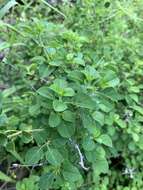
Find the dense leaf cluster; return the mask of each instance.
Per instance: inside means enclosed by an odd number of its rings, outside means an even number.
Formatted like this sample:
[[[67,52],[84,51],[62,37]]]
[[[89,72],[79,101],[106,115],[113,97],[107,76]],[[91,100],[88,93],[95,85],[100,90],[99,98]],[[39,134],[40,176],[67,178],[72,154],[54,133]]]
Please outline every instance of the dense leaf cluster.
[[[142,32],[143,22],[140,8],[143,3],[139,1],[108,1],[83,0],[82,2],[78,1],[74,6],[65,3],[62,8],[66,16],[65,20],[58,23],[48,21],[44,15],[38,15],[27,19],[24,10],[24,4],[20,10],[23,10],[22,19],[16,19],[13,25],[0,22],[1,37],[0,50],[5,56],[0,63],[0,80],[1,84],[0,101],[0,162],[7,160],[11,167],[14,162],[19,169],[27,168],[29,177],[24,179],[16,185],[17,190],[41,190],[56,189],[69,190],[86,189],[93,190],[122,189],[129,190],[137,187],[142,188],[143,134],[142,123],[143,125],[143,100],[142,96],[143,90],[143,75]],[[4,174],[0,174],[2,180],[11,181]]]

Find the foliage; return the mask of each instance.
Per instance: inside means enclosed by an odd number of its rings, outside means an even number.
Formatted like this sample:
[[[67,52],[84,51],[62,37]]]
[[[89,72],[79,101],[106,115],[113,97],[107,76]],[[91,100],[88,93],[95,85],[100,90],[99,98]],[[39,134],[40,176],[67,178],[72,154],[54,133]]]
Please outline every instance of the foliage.
[[[43,190],[54,189],[71,190],[82,189],[97,190],[118,189],[116,190],[142,189],[143,185],[142,180],[143,176],[142,172],[143,158],[143,132],[142,128],[143,118],[143,100],[142,95],[143,91],[142,78],[143,63],[142,46],[142,8],[143,2],[139,1],[112,1],[84,0],[71,4],[67,3],[58,6],[65,16],[64,17],[56,11],[52,17],[48,6],[49,19],[47,19],[46,14],[43,10],[43,3],[33,4],[34,14],[31,11],[31,5],[26,4],[16,7],[17,13],[21,17],[14,20],[13,24],[6,23],[6,21],[0,21],[0,36],[2,41],[0,45],[1,52],[4,53],[4,57],[1,61],[0,74],[1,89],[0,96],[0,144],[2,152],[5,156],[1,158],[1,162],[6,159],[10,164],[17,163],[16,167],[25,168],[29,171],[29,177],[24,179],[16,184],[17,190]],[[39,11],[38,16],[34,13]]]

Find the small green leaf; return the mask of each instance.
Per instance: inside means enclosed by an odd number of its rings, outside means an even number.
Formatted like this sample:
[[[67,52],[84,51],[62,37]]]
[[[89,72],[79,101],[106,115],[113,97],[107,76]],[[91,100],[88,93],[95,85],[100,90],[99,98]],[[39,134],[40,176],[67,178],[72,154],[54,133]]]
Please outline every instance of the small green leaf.
[[[36,132],[36,131],[32,133],[34,135],[32,135],[37,144],[41,145],[46,142],[49,134],[48,132],[48,128],[46,131],[46,129],[44,130],[42,132],[42,130],[38,132]],[[44,129],[42,127],[38,129]]]
[[[67,108],[66,102],[65,104],[63,101],[59,100],[54,100],[53,103],[53,107],[56,112],[62,112],[66,110]]]
[[[39,184],[40,190],[47,190],[51,189],[54,182],[54,174],[52,173],[46,173],[48,174],[44,174],[40,177]]]
[[[55,82],[50,86],[50,90],[51,89],[58,94],[62,96],[64,95],[64,91],[67,86],[67,82],[65,80],[61,79],[57,79],[53,81]]]
[[[50,64],[49,65],[53,66],[57,66],[57,67],[63,64],[62,63],[61,61],[52,61],[48,63]]]
[[[72,112],[68,110],[67,110],[63,112],[62,115],[63,119],[66,121],[70,122],[74,122],[75,120],[75,113]]]
[[[114,109],[114,105],[110,100],[108,101],[104,100],[104,98],[102,98],[101,103],[100,101],[99,107],[102,111],[107,113]]]
[[[95,121],[99,122],[102,127],[104,124],[104,114],[102,112],[96,111],[94,112],[93,112],[92,116]]]
[[[81,113],[81,116],[84,128],[86,128],[89,132],[89,133],[93,135],[94,138],[95,136],[95,138],[99,136],[100,134],[100,129],[96,126],[95,122],[90,115],[87,114],[89,113],[83,113],[85,112]]]
[[[73,63],[76,64],[85,66],[85,63],[83,59],[79,57],[75,57],[73,60]]]
[[[2,172],[0,170],[0,180],[7,182],[13,182],[13,180],[8,176]]]
[[[95,147],[95,143],[94,142],[90,137],[85,137],[87,138],[83,138],[83,142],[82,145],[84,149],[88,151],[92,151]]]
[[[95,140],[98,142],[107,146],[112,147],[112,141],[110,137],[108,135],[104,134],[100,136]]]
[[[13,155],[16,159],[17,160],[24,164],[24,160],[23,159],[20,155],[20,154],[16,152],[16,150],[15,145],[13,141],[9,141],[6,145],[6,148],[7,152],[11,153],[11,155]]]
[[[9,48],[10,46],[10,44],[6,42],[1,42],[0,45],[0,52],[5,49]],[[0,11],[1,11],[1,10],[0,9]]]
[[[121,97],[121,96],[117,91],[115,88],[113,88],[109,87],[111,88],[106,88],[100,92],[104,95],[102,96],[106,96],[108,99],[109,101],[109,99],[115,102],[119,100]],[[113,102],[110,101],[106,103],[110,104],[109,105]]]
[[[93,109],[97,108],[97,103],[92,99],[93,98],[88,95],[83,93],[78,92],[80,93],[76,94],[77,95],[73,97],[75,97],[74,102],[74,104],[78,107],[86,108],[89,109]]]
[[[74,182],[78,181],[82,179],[82,177],[78,169],[79,168],[77,168],[68,162],[66,162],[65,164],[64,162],[63,168],[63,172],[62,173],[65,180],[70,182]]]
[[[35,104],[37,105],[33,105],[29,107],[29,112],[31,116],[33,116],[39,114],[40,110],[40,108],[39,104]]]
[[[106,156],[105,151],[101,145],[98,146],[96,146],[94,150],[90,151],[87,151],[85,152],[87,160],[90,162],[95,163],[96,160],[100,160],[105,159],[105,154]]]
[[[137,145],[142,151],[143,149],[143,135],[140,135],[139,141],[138,141]]]
[[[60,126],[57,127],[59,128],[57,128],[60,135],[65,138],[69,138],[73,135],[75,131],[75,127],[74,124],[66,122],[67,123],[63,122]]]
[[[96,159],[93,165],[94,169],[95,169],[96,173],[100,174],[103,173],[108,173],[109,167],[108,162],[105,158],[103,159],[98,160],[100,159]]]
[[[99,77],[99,75],[97,71],[96,71],[94,67],[87,65],[89,66],[86,66],[85,70],[83,72],[85,76],[88,81],[91,81]]]
[[[38,147],[34,147],[30,148],[26,153],[25,158],[25,163],[29,165],[37,164],[43,157],[43,153],[42,149],[41,149]]]
[[[118,119],[114,122],[116,122],[118,126],[122,128],[126,128],[126,125],[125,121],[121,120],[122,119]]]
[[[4,134],[0,133],[0,146],[5,146],[7,143],[7,138]]]
[[[136,142],[140,141],[139,140],[139,135],[135,133],[132,133],[133,140]]]
[[[112,87],[114,88],[115,87],[119,84],[120,81],[119,78],[118,78],[116,73],[112,70],[105,70],[107,71],[103,72],[103,76],[101,81],[101,85],[103,88]]]
[[[8,120],[7,115],[2,113],[0,116],[0,126],[2,126],[6,124],[7,124]]]
[[[39,190],[38,184],[39,178],[38,176],[31,175],[27,178],[24,178],[24,179],[17,182],[16,185],[16,190]]]
[[[64,96],[71,97],[75,95],[75,93],[73,89],[71,88],[65,88],[64,91]]]
[[[28,143],[32,141],[33,140],[33,136],[29,133],[24,131],[22,133],[21,141],[24,143]]]
[[[37,92],[38,94],[44,97],[49,99],[53,99],[53,97],[52,93],[49,88],[50,87],[44,86],[40,88],[37,90]]]
[[[10,96],[14,94],[17,90],[15,86],[13,86],[13,87],[5,89],[2,93],[3,97],[5,97],[5,98]]]
[[[73,81],[78,82],[82,82],[84,80],[84,76],[83,73],[79,72],[81,71],[76,70],[74,71],[70,71],[68,74],[68,78]]]
[[[39,67],[39,74],[41,79],[49,78],[50,80],[50,76],[54,71],[54,69],[53,68],[49,68],[46,64],[41,64]],[[42,62],[42,63],[45,61],[42,56],[41,61],[40,59],[38,63]],[[49,80],[48,82],[50,82]]]
[[[50,127],[54,127],[53,128],[58,126],[60,124],[61,120],[60,116],[56,113],[52,112],[51,111],[49,118],[49,123]]]
[[[46,157],[49,163],[55,166],[58,166],[62,164],[60,163],[62,163],[64,159],[60,152],[56,149],[50,148],[48,148],[48,151],[46,153]]]
[[[142,115],[143,115],[143,108],[140,106],[135,105],[130,108],[132,108]]]

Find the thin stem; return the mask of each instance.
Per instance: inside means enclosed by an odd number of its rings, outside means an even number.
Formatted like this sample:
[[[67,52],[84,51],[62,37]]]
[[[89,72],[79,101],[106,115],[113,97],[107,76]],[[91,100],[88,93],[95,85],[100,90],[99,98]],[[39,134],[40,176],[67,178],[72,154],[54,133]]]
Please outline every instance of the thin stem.
[[[7,136],[8,138],[12,138],[21,134],[22,134],[22,131],[19,131],[17,132]]]
[[[8,182],[4,182],[0,187],[0,190],[4,189],[6,186]]]
[[[53,6],[46,1],[45,0],[41,0],[41,2],[42,2],[48,6],[48,7],[52,9],[56,12],[58,13],[65,18],[67,17],[63,14],[63,13]]]
[[[32,130],[18,131],[17,132],[7,136],[9,138],[13,138],[14,137],[22,134],[22,132],[28,132],[26,133],[37,132],[44,131],[44,129],[32,129]],[[8,132],[10,132],[9,130]],[[6,132],[7,132],[7,131],[6,130]]]

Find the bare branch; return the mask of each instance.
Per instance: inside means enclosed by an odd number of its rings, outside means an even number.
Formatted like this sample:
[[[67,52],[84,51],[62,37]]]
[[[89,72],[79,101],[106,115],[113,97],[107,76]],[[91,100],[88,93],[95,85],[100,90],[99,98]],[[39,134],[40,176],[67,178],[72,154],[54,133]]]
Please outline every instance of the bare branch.
[[[73,144],[79,155],[80,160],[79,163],[81,167],[82,168],[87,171],[89,170],[89,168],[85,166],[84,161],[84,157],[82,153],[78,144],[74,143],[72,139],[69,139],[71,143],[72,144]]]

